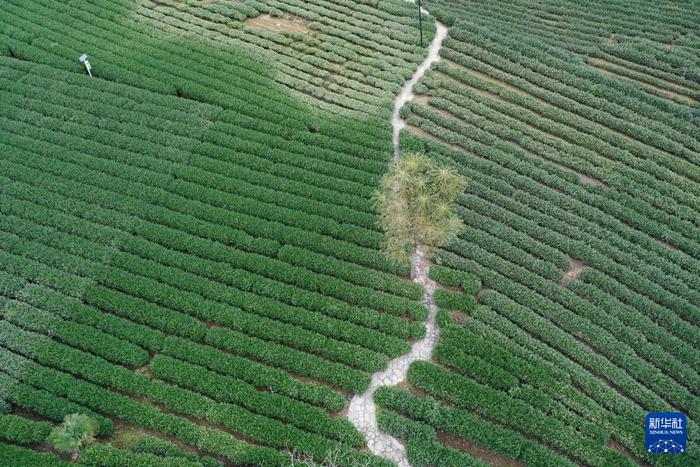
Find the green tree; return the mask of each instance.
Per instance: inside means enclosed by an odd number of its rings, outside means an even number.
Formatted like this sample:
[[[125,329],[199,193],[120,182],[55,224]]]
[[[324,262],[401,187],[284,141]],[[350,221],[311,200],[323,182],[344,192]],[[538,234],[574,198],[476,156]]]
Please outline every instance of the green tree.
[[[424,155],[414,153],[405,155],[391,163],[389,170],[385,175],[375,196],[375,204],[380,214],[380,219],[386,235],[385,249],[388,256],[396,262],[402,262],[409,258],[418,245],[422,246],[428,254],[456,237],[464,225],[455,212],[455,201],[466,185],[466,179],[455,170]]]
[[[53,429],[49,435],[47,440],[53,448],[62,453],[69,453],[75,459],[79,458],[80,451],[94,440],[99,427],[98,422],[92,418],[78,413],[67,415],[61,425]]]

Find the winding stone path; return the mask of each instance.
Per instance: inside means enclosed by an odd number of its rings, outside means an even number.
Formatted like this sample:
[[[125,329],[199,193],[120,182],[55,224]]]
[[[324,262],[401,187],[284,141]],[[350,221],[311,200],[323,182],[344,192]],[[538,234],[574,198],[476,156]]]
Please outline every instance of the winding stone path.
[[[405,83],[396,99],[391,119],[393,130],[392,140],[394,148],[394,160],[400,156],[399,140],[400,132],[406,125],[404,121],[400,116],[400,110],[406,103],[414,99],[413,88],[433,63],[440,60],[439,53],[443,41],[447,35],[447,27],[441,23],[436,21],[437,30],[435,35],[429,46],[427,58],[421,64],[409,81]]]
[[[440,332],[436,322],[437,309],[434,298],[436,283],[429,278],[429,263],[423,248],[419,246],[411,258],[411,278],[425,287],[425,292],[422,302],[429,312],[426,322],[426,336],[414,344],[408,353],[389,361],[387,368],[374,374],[367,390],[362,394],[355,395],[351,401],[348,414],[349,420],[366,438],[368,448],[372,453],[396,463],[400,467],[410,467],[404,446],[397,440],[379,430],[376,417],[376,409],[373,399],[374,393],[380,386],[393,386],[405,380],[411,363],[420,360],[430,360]],[[414,98],[413,87],[431,66],[435,62],[440,59],[439,54],[442,42],[447,34],[447,29],[443,24],[436,22],[437,32],[428,49],[428,56],[418,68],[410,80],[406,82],[396,100],[391,120],[393,129],[394,160],[400,157],[399,139],[400,131],[406,126],[400,115],[400,111],[403,106]]]
[[[394,359],[389,362],[385,370],[373,374],[371,382],[368,388],[363,394],[355,395],[351,401],[348,416],[353,425],[365,436],[370,451],[395,463],[402,467],[410,466],[406,454],[404,446],[396,439],[380,431],[377,424],[375,407],[373,396],[376,389],[382,386],[393,386],[405,380],[411,363],[418,360],[430,360],[439,335],[439,329],[436,322],[437,308],[434,300],[435,282],[429,278],[429,263],[423,250],[419,247],[411,258],[411,273],[414,281],[419,283],[425,287],[425,292],[422,303],[429,309],[429,314],[425,323],[427,336],[413,345],[410,352]]]

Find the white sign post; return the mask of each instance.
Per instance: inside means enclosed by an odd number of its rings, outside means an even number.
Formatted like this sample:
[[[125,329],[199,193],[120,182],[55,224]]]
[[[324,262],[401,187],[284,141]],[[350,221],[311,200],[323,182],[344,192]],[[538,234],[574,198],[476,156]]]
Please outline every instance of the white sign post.
[[[84,63],[86,69],[89,75],[92,77],[91,70],[91,66],[88,60],[88,56],[85,54],[84,54],[79,57],[80,62]]]

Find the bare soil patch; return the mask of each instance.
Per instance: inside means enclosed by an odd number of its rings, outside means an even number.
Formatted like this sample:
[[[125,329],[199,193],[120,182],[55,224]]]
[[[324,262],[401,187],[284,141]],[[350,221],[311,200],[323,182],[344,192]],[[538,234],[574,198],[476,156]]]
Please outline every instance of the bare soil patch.
[[[284,33],[301,33],[306,34],[310,32],[309,26],[309,22],[298,17],[293,16],[279,17],[273,17],[268,14],[262,14],[260,16],[246,20],[245,24],[253,27],[262,29],[273,32]]]
[[[413,102],[416,102],[427,106],[428,104],[429,106],[429,97],[425,95],[414,96]]]
[[[146,376],[151,379],[156,379],[154,375],[150,369],[148,364],[147,364],[142,367],[135,370],[135,373]]]
[[[561,281],[561,285],[565,287],[569,285],[572,281],[578,278],[582,272],[587,266],[579,260],[571,258],[569,264],[569,270],[566,272]]]
[[[468,440],[452,435],[440,430],[436,430],[438,439],[444,444],[469,454],[493,466],[518,467],[523,465],[516,460],[494,452],[479,446]]]
[[[579,174],[579,178],[581,182],[585,184],[586,183],[594,185],[602,186],[606,186],[606,184],[601,181],[597,179],[584,174]]]
[[[457,310],[451,310],[450,313],[453,323],[458,324],[459,324],[464,320],[465,316],[465,315]]]
[[[113,420],[115,427],[114,434],[107,440],[111,446],[121,449],[131,449],[136,441],[145,434],[148,432],[144,429],[118,419]]]

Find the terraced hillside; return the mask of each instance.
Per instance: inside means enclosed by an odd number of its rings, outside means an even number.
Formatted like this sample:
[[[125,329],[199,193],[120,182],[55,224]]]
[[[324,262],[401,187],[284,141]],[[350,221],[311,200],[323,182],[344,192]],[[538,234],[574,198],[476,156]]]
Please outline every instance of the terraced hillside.
[[[378,251],[383,238],[370,199],[392,151],[388,101],[426,51],[404,39],[416,10],[401,1],[360,4],[348,15],[347,2],[321,2],[307,9],[299,2],[269,2],[281,22],[313,18],[304,37],[247,26],[235,12],[244,7],[246,17],[265,16],[263,3],[172,2],[4,2],[0,8],[1,173],[0,192],[0,405],[23,419],[2,418],[13,428],[0,435],[4,442],[45,446],[34,437],[19,436],[34,419],[58,422],[69,413],[85,413],[100,420],[99,440],[113,446],[96,445],[81,457],[85,463],[123,465],[137,453],[118,450],[146,433],[177,443],[178,449],[234,464],[287,465],[292,455],[323,460],[331,454],[343,460],[382,465],[382,461],[359,451],[365,441],[342,414],[350,395],[367,387],[371,374],[408,349],[411,340],[422,337],[426,311],[418,302],[423,289],[405,279],[409,266],[391,266]],[[36,454],[3,444],[3,457],[29,462]],[[314,70],[326,84],[291,69],[288,64]],[[94,78],[88,77],[77,57],[87,52]],[[379,57],[389,66],[384,73],[371,63]],[[324,105],[345,107],[331,114],[316,107]],[[270,53],[254,53],[263,44]],[[343,63],[336,70],[329,58]]]
[[[426,304],[438,306],[439,339],[430,361],[412,362],[406,381],[374,392],[380,430],[398,440],[412,466],[699,465],[700,388],[700,7],[693,2],[627,0],[623,2],[551,0],[424,0],[425,47],[418,43],[416,7],[402,0],[98,0],[87,2],[4,0],[0,12],[0,465],[74,465],[46,442],[47,434],[70,413],[86,414],[100,423],[96,442],[81,452],[80,463],[94,466],[390,465],[348,420],[349,400],[367,389],[373,375],[425,336]],[[423,61],[437,21],[449,27],[437,61],[413,89],[416,96],[402,108],[401,153],[422,152],[459,170],[469,181],[458,208],[467,229],[422,267],[439,286],[434,293],[409,280],[409,264],[391,264],[381,252],[384,236],[372,198],[394,152],[390,117],[397,94]],[[643,420],[648,411],[673,411],[688,415],[689,441],[685,455],[652,455],[645,450]],[[92,78],[77,57],[86,53],[92,66]]]
[[[565,1],[482,2],[434,0],[424,2],[431,13],[451,27],[438,63],[418,85],[416,99],[403,110],[408,126],[402,137],[402,149],[424,151],[441,160],[453,162],[471,182],[461,201],[462,218],[468,227],[458,240],[442,249],[437,260],[444,285],[461,288],[466,300],[478,292],[478,306],[466,305],[467,313],[447,314],[459,301],[443,306],[441,340],[434,363],[414,363],[407,388],[378,392],[385,429],[407,440],[413,464],[467,465],[479,459],[497,465],[561,465],[698,464],[696,420],[700,417],[700,236],[699,193],[700,132],[697,107],[700,9],[671,2],[598,2],[584,9]],[[682,411],[689,417],[689,448],[685,456],[654,456],[645,451],[643,422],[646,411]],[[472,275],[479,277],[482,289],[475,290]]]
[[[255,102],[255,94],[245,93],[245,82],[261,72],[240,65],[237,50],[244,49],[265,62],[273,79],[294,96],[317,107],[357,116],[368,114],[388,115],[393,97],[424,54],[415,31],[415,10],[400,0],[382,1],[320,0],[312,3],[295,0],[249,0],[242,2],[187,0],[102,0],[84,3],[10,0],[3,5],[3,55],[77,72],[82,72],[82,64],[74,58],[86,52],[91,57],[95,77],[231,108],[235,106],[237,98],[249,103]],[[426,34],[428,41],[435,29],[427,21]]]

